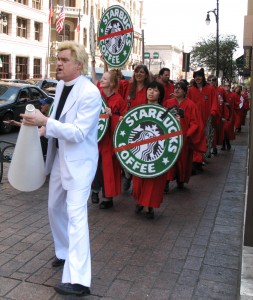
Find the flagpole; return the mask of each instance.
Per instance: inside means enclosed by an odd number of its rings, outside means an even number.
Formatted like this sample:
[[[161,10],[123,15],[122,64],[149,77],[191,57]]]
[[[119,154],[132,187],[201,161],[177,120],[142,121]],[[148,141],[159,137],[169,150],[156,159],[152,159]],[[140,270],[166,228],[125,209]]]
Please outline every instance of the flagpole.
[[[49,75],[48,77],[49,61],[50,49],[51,33],[51,18],[50,20],[49,27],[48,42],[47,53],[46,62],[45,75],[45,79],[50,77]]]

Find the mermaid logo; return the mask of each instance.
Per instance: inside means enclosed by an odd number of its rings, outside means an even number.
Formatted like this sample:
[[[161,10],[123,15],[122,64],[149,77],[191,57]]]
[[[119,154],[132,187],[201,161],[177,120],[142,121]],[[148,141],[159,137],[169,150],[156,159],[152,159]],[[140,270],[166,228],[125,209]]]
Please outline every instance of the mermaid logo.
[[[159,105],[152,105],[142,105],[129,110],[121,121],[116,127],[114,135],[114,150],[116,155],[123,167],[127,169],[132,174],[144,178],[150,178],[158,176],[166,172],[174,165],[181,150],[183,141],[180,123],[176,120],[172,114],[166,112],[165,108]]]

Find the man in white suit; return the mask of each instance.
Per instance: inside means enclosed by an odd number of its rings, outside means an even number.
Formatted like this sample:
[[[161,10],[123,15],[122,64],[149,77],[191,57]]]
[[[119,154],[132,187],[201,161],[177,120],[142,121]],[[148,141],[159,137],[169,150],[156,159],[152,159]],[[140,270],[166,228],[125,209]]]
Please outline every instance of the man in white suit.
[[[57,76],[59,80],[56,90],[53,110],[49,118],[43,115],[38,109],[34,115],[22,115],[24,125],[42,126],[39,133],[48,137],[48,147],[46,161],[46,173],[50,174],[48,207],[50,224],[54,240],[56,257],[51,266],[57,267],[64,264],[62,282],[54,287],[59,294],[84,296],[90,294],[91,274],[91,266],[87,207],[92,181],[95,175],[98,157],[97,137],[99,116],[101,109],[101,97],[97,88],[83,75],[87,69],[88,56],[83,47],[71,41],[66,41],[59,44],[58,48],[57,69]]]

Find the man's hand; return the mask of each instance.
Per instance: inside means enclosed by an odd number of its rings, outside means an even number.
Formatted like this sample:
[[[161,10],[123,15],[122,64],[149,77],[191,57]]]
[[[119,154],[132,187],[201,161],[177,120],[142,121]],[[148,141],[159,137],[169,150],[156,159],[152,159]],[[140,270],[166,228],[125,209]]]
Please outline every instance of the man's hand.
[[[39,111],[41,110],[36,109],[34,114],[20,114],[20,115],[22,119],[23,125],[32,126],[46,126],[46,124],[48,119],[49,118],[45,116]]]

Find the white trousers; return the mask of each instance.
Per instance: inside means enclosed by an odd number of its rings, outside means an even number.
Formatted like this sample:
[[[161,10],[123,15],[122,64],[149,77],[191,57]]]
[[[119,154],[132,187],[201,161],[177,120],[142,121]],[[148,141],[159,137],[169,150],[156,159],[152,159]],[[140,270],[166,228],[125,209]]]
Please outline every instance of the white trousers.
[[[90,187],[80,190],[64,190],[61,183],[59,155],[57,151],[50,177],[49,188],[49,195],[48,206],[49,220],[54,240],[56,257],[60,259],[65,259],[65,261],[62,278],[62,283],[77,283],[89,287],[91,283],[91,265],[90,250],[89,235],[88,220],[87,203],[90,193]]]

